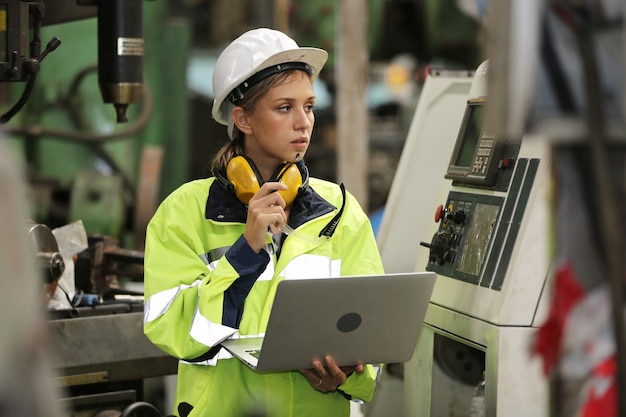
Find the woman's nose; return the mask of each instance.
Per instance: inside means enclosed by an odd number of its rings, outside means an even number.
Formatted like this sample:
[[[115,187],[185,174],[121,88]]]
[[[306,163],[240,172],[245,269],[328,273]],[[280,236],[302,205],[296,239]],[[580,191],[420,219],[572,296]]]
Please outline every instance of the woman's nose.
[[[312,113],[305,110],[305,109],[301,109],[303,110],[298,111],[296,117],[296,123],[295,125],[297,130],[303,129],[307,129],[311,127],[313,123],[313,117]]]

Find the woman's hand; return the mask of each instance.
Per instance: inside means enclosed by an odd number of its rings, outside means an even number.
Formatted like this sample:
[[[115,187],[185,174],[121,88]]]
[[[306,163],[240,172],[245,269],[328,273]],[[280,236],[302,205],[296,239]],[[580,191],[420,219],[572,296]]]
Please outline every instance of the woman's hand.
[[[285,212],[286,203],[280,194],[274,191],[287,189],[287,185],[279,182],[266,182],[261,186],[259,190],[250,200],[248,204],[248,212],[244,237],[252,249],[258,253],[265,246],[267,232],[270,227],[273,233],[278,233],[278,229],[287,222],[287,216]]]
[[[326,356],[324,359],[325,365],[319,360],[313,360],[312,363],[313,368],[300,370],[300,371],[307,379],[313,388],[324,393],[336,391],[338,386],[342,385],[353,372],[361,375],[364,371],[364,366],[361,364],[353,366],[349,366],[339,367],[331,356]]]

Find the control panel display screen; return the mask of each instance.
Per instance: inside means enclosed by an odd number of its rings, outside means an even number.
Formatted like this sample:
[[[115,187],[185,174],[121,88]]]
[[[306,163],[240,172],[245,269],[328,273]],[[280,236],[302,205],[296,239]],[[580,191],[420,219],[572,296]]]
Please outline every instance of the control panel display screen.
[[[484,120],[485,106],[481,104],[468,105],[466,117],[461,132],[459,147],[455,154],[455,158],[452,166],[471,169],[475,152],[480,138]]]
[[[507,167],[511,165],[514,157],[515,149],[510,152],[506,151],[509,140],[499,139],[486,128],[485,123],[487,111],[487,101],[482,98],[468,100],[465,113],[449,163],[445,178],[453,180],[453,184],[482,188],[493,189],[506,187],[504,179],[498,184],[498,177],[501,172],[501,167],[505,172]]]
[[[458,271],[476,276],[480,275],[482,265],[488,250],[488,246],[494,229],[496,224],[500,207],[488,204],[478,203],[474,206],[474,211],[471,218],[471,222],[466,235],[466,242],[472,242],[465,245],[457,268]]]

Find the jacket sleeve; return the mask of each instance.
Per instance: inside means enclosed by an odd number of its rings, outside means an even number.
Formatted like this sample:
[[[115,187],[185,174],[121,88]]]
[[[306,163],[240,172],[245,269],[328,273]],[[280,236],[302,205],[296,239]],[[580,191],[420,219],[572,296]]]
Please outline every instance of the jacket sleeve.
[[[144,272],[145,297],[144,318],[144,333],[153,344],[172,356],[190,361],[200,361],[210,359],[218,352],[220,343],[235,333],[243,302],[250,289],[269,261],[269,255],[264,251],[256,255],[241,236],[243,229],[237,226],[224,228],[225,232],[218,237],[208,236],[204,216],[197,213],[187,199],[181,198],[179,193],[167,198],[161,205],[149,223],[146,233]],[[208,247],[223,248],[225,252],[216,264],[209,265],[205,258]],[[218,246],[208,239],[220,239]]]
[[[366,275],[383,274],[384,270],[370,221],[354,197],[348,193],[344,215],[339,225],[339,234],[337,238],[341,239],[341,275]],[[382,364],[366,364],[364,374],[351,374],[345,383],[337,388],[352,399],[367,402],[371,402],[382,368]]]

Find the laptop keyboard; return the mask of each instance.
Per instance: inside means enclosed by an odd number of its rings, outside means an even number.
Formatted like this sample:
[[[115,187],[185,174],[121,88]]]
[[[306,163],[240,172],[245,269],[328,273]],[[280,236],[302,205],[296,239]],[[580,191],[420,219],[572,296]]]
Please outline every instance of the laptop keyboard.
[[[260,350],[258,349],[254,349],[245,351],[254,357],[258,359],[260,355]]]

